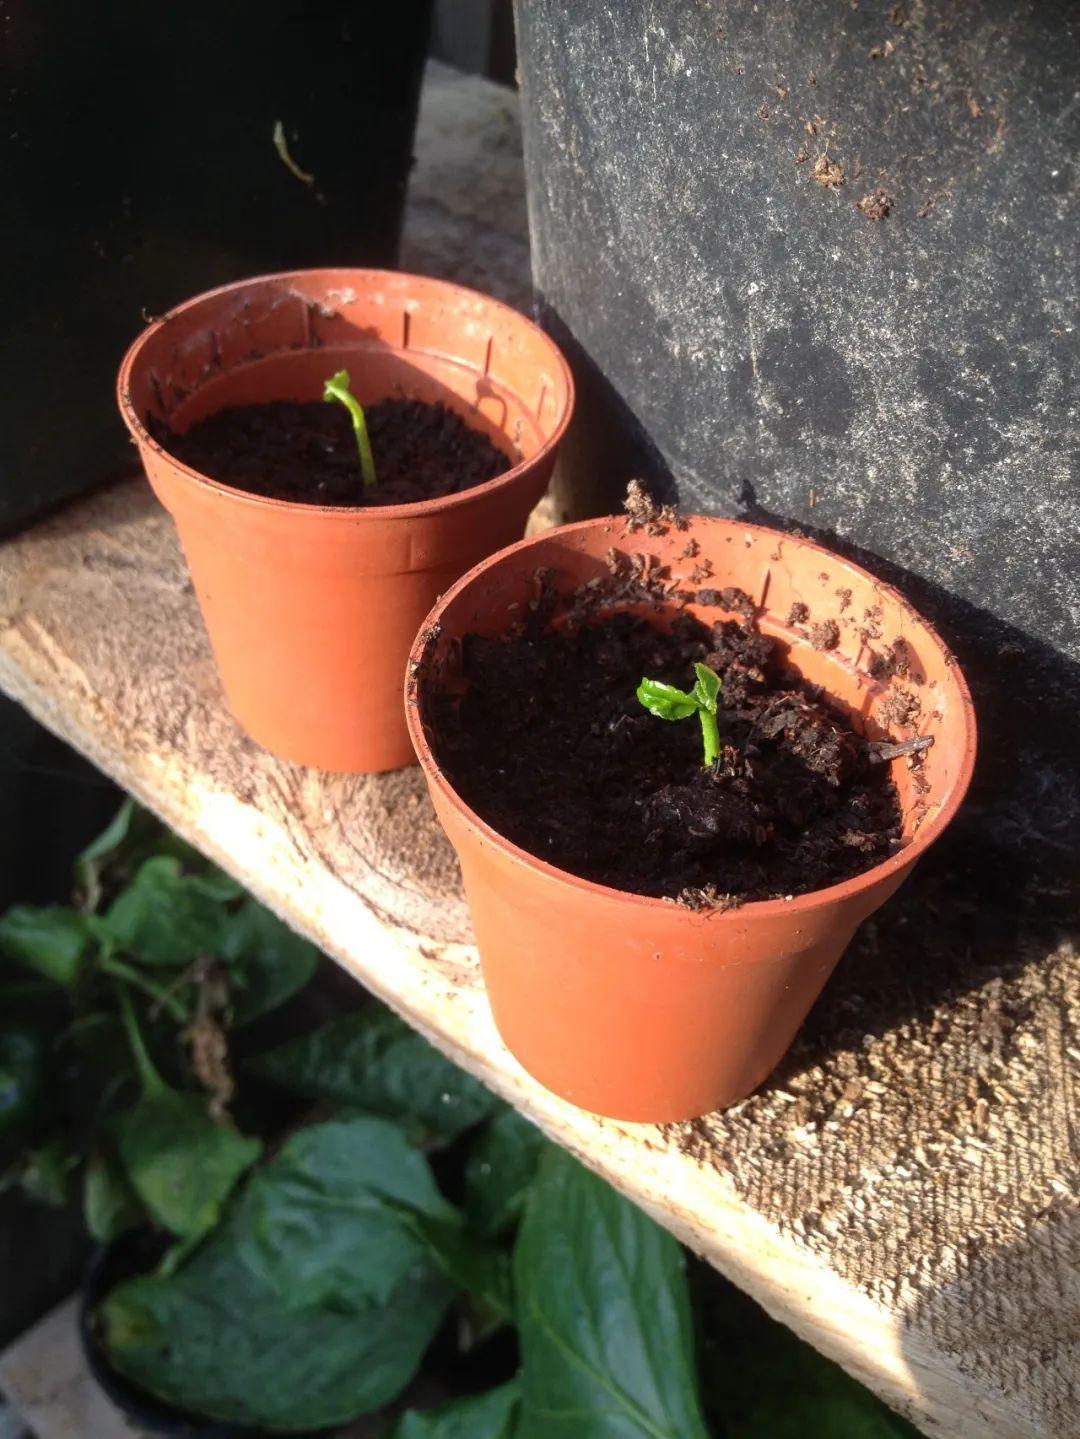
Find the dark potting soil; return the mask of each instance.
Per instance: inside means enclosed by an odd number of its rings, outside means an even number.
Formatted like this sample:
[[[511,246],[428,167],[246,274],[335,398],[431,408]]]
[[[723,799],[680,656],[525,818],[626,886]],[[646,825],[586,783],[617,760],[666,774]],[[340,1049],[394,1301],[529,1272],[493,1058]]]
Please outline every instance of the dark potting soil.
[[[898,795],[885,765],[816,690],[785,669],[773,640],[731,619],[707,625],[688,615],[679,616],[668,634],[624,612],[597,623],[494,640],[470,634],[463,642],[464,695],[434,697],[427,715],[438,759],[464,800],[496,830],[528,851],[574,874],[622,890],[681,901],[694,907],[731,907],[740,902],[802,894],[855,876],[890,855],[899,843],[902,819]],[[717,766],[706,772],[698,717],[669,723],[643,709],[634,693],[643,675],[692,690],[695,660],[711,665],[724,681],[717,708],[722,752]]]
[[[378,483],[373,490],[364,491],[355,435],[350,417],[340,403],[283,401],[227,408],[206,418],[181,435],[151,420],[151,433],[172,455],[208,477],[252,493],[295,502],[335,506],[384,506],[419,502],[467,490],[502,474],[514,463],[482,433],[469,427],[456,413],[443,405],[393,397],[366,408],[365,413]]]

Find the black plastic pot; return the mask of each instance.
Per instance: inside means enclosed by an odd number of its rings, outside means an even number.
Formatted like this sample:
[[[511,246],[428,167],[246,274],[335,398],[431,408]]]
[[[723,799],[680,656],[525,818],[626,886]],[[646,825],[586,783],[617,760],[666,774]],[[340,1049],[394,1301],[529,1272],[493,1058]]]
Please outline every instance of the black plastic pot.
[[[17,1188],[0,1196],[0,1274],[4,1279],[0,1295],[0,1352],[70,1293],[83,1266],[86,1250],[81,1205],[72,1203],[59,1210],[27,1198]],[[0,1146],[0,1167],[14,1160],[17,1147],[9,1142],[9,1147]]]
[[[1080,778],[1073,718],[1080,707],[1080,484],[1077,479],[1078,151],[1080,147],[1080,10],[1062,0],[909,0],[853,5],[827,0],[751,5],[657,5],[651,0],[520,0],[517,12],[533,263],[544,318],[576,369],[578,412],[560,457],[563,503],[571,519],[608,512],[633,474],[688,508],[800,529],[890,580],[953,641],[976,696],[982,755],[959,846],[997,893],[1075,914]]]
[[[132,456],[112,399],[113,379],[120,356],[146,321],[191,295],[248,275],[320,265],[392,265],[395,259],[432,0],[370,6],[332,0],[309,6],[290,0],[195,1],[171,8],[121,0],[109,4],[37,5],[16,0],[3,14],[4,83],[0,101],[0,168],[4,177],[4,222],[0,229],[0,267],[11,282],[6,287],[0,368],[5,420],[0,450],[0,533],[24,523],[42,510],[121,471]]]

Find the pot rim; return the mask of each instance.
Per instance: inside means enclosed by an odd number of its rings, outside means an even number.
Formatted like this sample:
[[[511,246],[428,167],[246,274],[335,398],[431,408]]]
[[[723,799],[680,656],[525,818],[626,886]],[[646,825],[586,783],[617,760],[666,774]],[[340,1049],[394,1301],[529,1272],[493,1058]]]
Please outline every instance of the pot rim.
[[[439,514],[473,502],[511,484],[549,457],[562,440],[575,408],[575,387],[569,364],[556,342],[529,317],[500,300],[448,280],[401,271],[360,267],[315,267],[259,275],[221,285],[187,299],[147,326],[129,346],[122,360],[116,381],[116,396],[122,419],[137,445],[149,449],[196,486],[259,509],[303,512],[355,522],[402,519]],[[130,380],[150,339],[178,317],[215,298],[272,281],[289,282],[324,276],[345,277],[359,288],[392,281],[405,282],[399,288],[407,289],[412,282],[478,299],[511,317],[514,322],[535,331],[547,346],[566,386],[564,408],[551,434],[533,455],[481,485],[430,500],[383,506],[332,506],[261,496],[216,480],[180,461],[154,439],[136,411],[131,396]],[[415,354],[435,353],[417,348]]]
[[[506,558],[557,535],[569,535],[622,523],[619,516],[607,516],[561,526],[527,538],[478,563],[441,596],[423,623],[410,653],[405,686],[406,717],[410,736],[426,778],[480,840],[494,845],[518,865],[585,895],[670,915],[678,912],[671,900],[638,894],[590,881],[544,861],[506,838],[484,820],[460,797],[435,758],[420,718],[418,698],[423,655],[431,628],[440,623],[444,611],[459,595]],[[958,773],[935,814],[904,847],[854,878],[790,898],[750,901],[728,910],[683,911],[688,918],[733,924],[747,918],[764,919],[811,912],[851,898],[910,868],[951,823],[968,790],[976,759],[977,729],[970,689],[956,660],[949,666],[956,685],[963,725],[963,748]],[[879,592],[896,599],[946,659],[952,654],[935,629],[895,588],[854,562],[813,541],[765,526],[721,517],[688,515],[690,530],[704,523],[753,532],[810,549],[872,583]]]

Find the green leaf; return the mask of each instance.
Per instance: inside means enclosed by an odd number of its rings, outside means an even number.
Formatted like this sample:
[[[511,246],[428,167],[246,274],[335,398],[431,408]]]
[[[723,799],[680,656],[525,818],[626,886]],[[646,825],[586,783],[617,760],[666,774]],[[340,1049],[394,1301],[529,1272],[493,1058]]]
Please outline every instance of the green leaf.
[[[710,667],[701,663],[695,663],[694,667],[697,678],[692,695],[698,707],[706,710],[711,714],[716,715],[718,697],[722,687],[722,680]]]
[[[636,692],[639,702],[656,717],[673,721],[687,718],[696,713],[699,707],[697,699],[673,686],[643,677]]]
[[[509,1232],[520,1219],[529,1189],[535,1178],[540,1161],[549,1144],[540,1131],[513,1109],[507,1108],[494,1117],[480,1133],[472,1147],[466,1167],[465,1206],[471,1227],[483,1238],[497,1238]]]
[[[101,900],[105,877],[112,872],[118,880],[144,861],[154,856],[174,857],[214,886],[216,897],[229,901],[243,893],[241,888],[209,864],[201,854],[168,829],[153,815],[127,798],[107,827],[76,859],[74,869],[75,881],[81,909],[95,912]]]
[[[695,663],[695,672],[697,677],[693,691],[689,694],[661,682],[643,678],[637,690],[638,701],[654,715],[665,720],[682,720],[696,713],[700,721],[703,745],[703,762],[706,768],[712,766],[719,756],[720,742],[716,717],[718,696],[722,683],[716,672],[704,664]]]
[[[229,917],[221,898],[223,890],[215,877],[184,875],[179,859],[171,856],[157,856],[142,863],[131,885],[120,894],[104,916],[103,927],[116,946],[149,965],[182,967],[191,964],[201,954],[217,954],[224,937]]]
[[[289,1140],[273,1162],[254,1175],[243,1198],[244,1230],[243,1255],[251,1270],[279,1294],[281,1304],[296,1309],[327,1302],[348,1309],[386,1301],[413,1267],[427,1261],[431,1244],[411,1220],[415,1214],[453,1225],[457,1212],[441,1197],[424,1156],[410,1146],[399,1128],[383,1119],[359,1117],[308,1127]]]
[[[694,1310],[698,1325],[705,1406],[720,1431],[733,1439],[876,1439],[918,1439],[917,1431],[838,1367],[769,1316],[755,1302],[702,1263],[692,1263]],[[777,1385],[776,1376],[783,1375],[783,1384]]]
[[[436,1140],[446,1144],[495,1111],[501,1102],[479,1083],[439,1053],[389,1010],[373,1007],[334,1021],[310,1034],[258,1057],[247,1066],[254,1074],[300,1096],[355,1107],[399,1121],[413,1141],[423,1144]]]
[[[233,1019],[236,1026],[248,1023],[282,1004],[311,980],[318,963],[318,951],[315,946],[295,933],[263,906],[250,898],[228,919],[218,956],[229,965],[233,988]]]
[[[11,1134],[24,1128],[37,1111],[45,1076],[46,1047],[43,1037],[37,1030],[22,1024],[11,1024],[0,1027],[0,1135]]]
[[[362,480],[365,489],[374,487],[377,481],[372,452],[363,408],[350,391],[350,377],[348,371],[342,369],[325,381],[323,399],[328,402],[339,402],[348,410],[353,426],[361,468]]]
[[[520,1384],[515,1380],[481,1395],[456,1400],[424,1413],[409,1410],[390,1433],[389,1439],[513,1439],[520,1405]]]
[[[99,1152],[91,1157],[86,1167],[83,1190],[83,1206],[86,1225],[91,1236],[100,1243],[110,1243],[145,1219],[145,1212],[127,1178],[111,1155]]]
[[[473,1316],[478,1327],[485,1333],[512,1319],[514,1312],[513,1284],[510,1257],[506,1251],[478,1240],[466,1231],[458,1214],[454,1211],[452,1219],[431,1218],[422,1213],[403,1213],[401,1217],[411,1230],[426,1246],[431,1257],[446,1278],[475,1301]]]
[[[33,1200],[56,1207],[66,1204],[71,1194],[71,1177],[79,1162],[79,1156],[65,1139],[56,1138],[29,1152],[19,1181],[22,1189]]]
[[[76,859],[74,869],[76,887],[84,909],[95,911],[101,898],[103,873],[125,845],[137,818],[152,822],[146,813],[138,809],[131,797],[124,801],[106,829],[85,848]]]
[[[242,1216],[235,1206],[223,1224],[171,1277],[141,1277],[121,1284],[100,1308],[104,1341],[113,1365],[135,1383],[165,1401],[218,1420],[286,1432],[341,1424],[392,1402],[415,1375],[422,1356],[448,1308],[452,1291],[431,1266],[421,1263],[408,1273],[383,1305],[341,1309],[319,1306],[297,1311],[282,1304],[279,1292],[248,1267],[241,1255]]]
[[[204,897],[218,903],[229,904],[245,896],[246,892],[240,883],[213,865],[207,864],[202,871],[187,874],[189,886]],[[201,855],[196,857],[205,864]]]
[[[919,1439],[919,1432],[911,1427],[899,1416],[893,1415],[856,1381],[849,1379],[847,1385],[836,1382],[832,1392],[792,1393],[787,1383],[778,1391],[771,1382],[759,1395],[744,1419],[725,1424],[725,1433],[732,1439],[759,1439],[763,1434],[775,1439],[870,1439]],[[847,1379],[838,1369],[838,1376]]]
[[[10,908],[0,919],[0,951],[13,961],[41,975],[55,984],[71,987],[77,984],[85,957],[95,938],[93,928],[86,916],[71,908],[57,907],[41,908],[21,905]]]
[[[134,1190],[155,1221],[182,1239],[194,1239],[206,1233],[218,1222],[226,1199],[243,1173],[253,1164],[261,1150],[261,1144],[212,1119],[204,1096],[179,1092],[163,1086],[146,1093],[132,1108],[114,1120],[117,1153]]]
[[[553,1149],[546,1155],[531,1194],[514,1254],[522,1357],[523,1413],[519,1439],[707,1439],[697,1395],[690,1310],[682,1256],[678,1243],[641,1212],[564,1153]]]

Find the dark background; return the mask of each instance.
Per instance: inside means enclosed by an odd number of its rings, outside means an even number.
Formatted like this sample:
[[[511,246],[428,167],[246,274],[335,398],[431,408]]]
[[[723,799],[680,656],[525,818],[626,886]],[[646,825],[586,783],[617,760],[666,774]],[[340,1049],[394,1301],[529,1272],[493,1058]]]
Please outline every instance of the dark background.
[[[189,0],[182,8],[125,0],[0,0],[0,272],[5,276],[0,353],[0,534],[26,526],[68,498],[136,468],[114,401],[115,374],[124,350],[150,317],[202,290],[255,273],[326,263],[392,265],[395,261],[421,74],[428,42],[432,0],[400,0],[388,7],[330,0]],[[0,696],[0,912],[12,903],[67,902],[73,857],[108,822],[121,797],[110,781]],[[0,1347],[70,1289],[84,1254],[81,1218],[74,1208],[62,1216],[11,1193],[0,1196]],[[309,185],[288,171],[272,141],[279,120],[294,162],[314,177]]]

